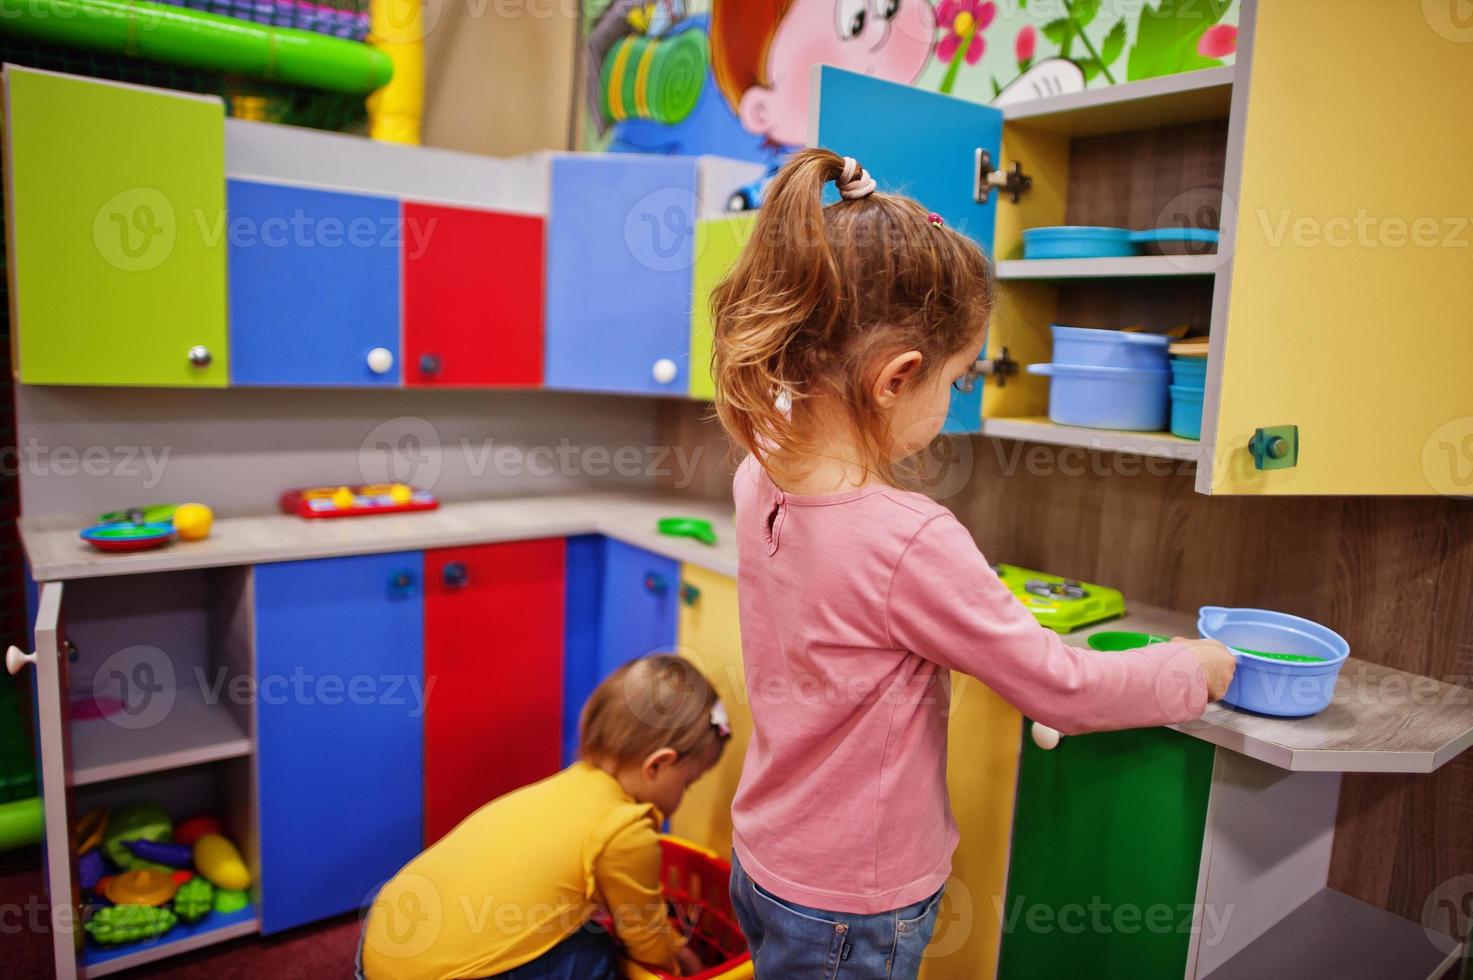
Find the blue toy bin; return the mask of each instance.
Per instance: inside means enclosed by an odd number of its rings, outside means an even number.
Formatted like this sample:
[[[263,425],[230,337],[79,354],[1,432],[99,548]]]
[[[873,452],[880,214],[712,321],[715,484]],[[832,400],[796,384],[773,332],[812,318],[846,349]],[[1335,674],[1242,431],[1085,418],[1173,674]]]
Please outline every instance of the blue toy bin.
[[[1206,606],[1199,610],[1198,631],[1202,636],[1222,643],[1232,649],[1238,666],[1223,702],[1238,709],[1278,717],[1307,717],[1319,713],[1331,704],[1336,681],[1349,652],[1349,644],[1334,631],[1305,618],[1261,609]],[[1244,650],[1320,658],[1311,662],[1283,660],[1249,653]]]
[[[1172,434],[1189,439],[1200,440],[1203,415],[1203,389],[1172,384],[1169,389],[1171,398],[1170,421],[1170,430]]]
[[[1075,366],[1095,366],[1133,368],[1157,370],[1166,368],[1168,364],[1167,350],[1171,341],[1166,336],[1107,329],[1084,328],[1054,324],[1051,328],[1053,343],[1053,363]]]
[[[1185,387],[1194,387],[1200,389],[1205,387],[1206,358],[1200,357],[1191,357],[1171,356],[1170,361],[1170,367],[1174,384]]]
[[[1049,418],[1057,424],[1097,428],[1142,431],[1159,431],[1165,429],[1169,407],[1168,388],[1169,370],[1113,367],[1080,366],[1055,362],[1028,365],[1028,373],[1050,377]]]

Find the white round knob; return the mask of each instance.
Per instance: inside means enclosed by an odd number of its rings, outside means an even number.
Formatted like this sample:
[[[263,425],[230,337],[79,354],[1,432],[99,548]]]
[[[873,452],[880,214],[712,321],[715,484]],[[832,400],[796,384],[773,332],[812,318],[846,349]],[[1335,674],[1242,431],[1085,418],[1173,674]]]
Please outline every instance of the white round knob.
[[[652,376],[657,383],[668,384],[674,381],[678,373],[678,368],[675,362],[668,358],[661,358],[655,362],[652,368]]]
[[[370,371],[375,374],[382,375],[387,373],[393,368],[395,360],[393,352],[383,347],[375,347],[367,354],[367,365]]]
[[[1034,721],[1031,726],[1031,737],[1037,747],[1044,750],[1052,750],[1060,743],[1061,733],[1052,728]]]
[[[27,653],[12,644],[6,652],[5,662],[8,672],[13,675],[17,674],[27,664],[35,664],[37,655],[33,652]]]

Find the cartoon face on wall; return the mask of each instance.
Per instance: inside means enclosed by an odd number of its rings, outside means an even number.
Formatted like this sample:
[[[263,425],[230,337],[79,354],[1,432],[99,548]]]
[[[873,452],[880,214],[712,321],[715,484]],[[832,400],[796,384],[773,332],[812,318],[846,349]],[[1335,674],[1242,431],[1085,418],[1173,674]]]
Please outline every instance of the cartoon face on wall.
[[[710,29],[712,66],[717,84],[745,130],[780,146],[801,146],[807,139],[810,69],[818,63],[908,84],[919,75],[931,53],[936,35],[935,15],[930,0],[713,0]]]

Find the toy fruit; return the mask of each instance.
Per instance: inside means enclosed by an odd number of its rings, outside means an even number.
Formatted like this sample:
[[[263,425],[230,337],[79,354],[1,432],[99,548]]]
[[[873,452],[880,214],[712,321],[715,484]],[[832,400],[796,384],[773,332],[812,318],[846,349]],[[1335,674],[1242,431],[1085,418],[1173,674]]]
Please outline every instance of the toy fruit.
[[[173,909],[178,918],[187,923],[198,921],[212,910],[215,891],[213,887],[205,878],[195,877],[180,887],[174,896]]]
[[[208,815],[202,815],[183,820],[175,827],[172,838],[175,843],[192,846],[198,839],[208,833],[221,834],[222,826],[218,818]]]
[[[413,498],[413,489],[407,485],[402,483],[395,483],[390,486],[389,491],[389,497],[396,504],[404,505],[410,502]]]
[[[84,854],[100,845],[108,822],[108,811],[102,807],[85,812],[78,820],[75,827],[76,848],[77,854]]]
[[[103,896],[118,905],[158,906],[170,901],[179,887],[174,880],[172,872],[162,872],[151,869],[138,869],[103,879],[100,885]]]
[[[147,862],[175,868],[187,868],[192,865],[192,848],[183,844],[140,839],[124,841],[124,845],[135,857]]]
[[[235,890],[217,889],[214,894],[213,903],[213,910],[220,913],[230,913],[246,908],[251,903],[246,890]]]
[[[356,501],[356,497],[348,487],[344,486],[339,488],[332,494],[331,499],[335,507],[340,510],[346,510],[352,508]]]
[[[178,506],[173,515],[173,525],[180,539],[186,541],[198,541],[208,536],[212,527],[213,513],[208,506],[197,503],[186,503]]]
[[[141,905],[121,904],[98,909],[86,923],[84,928],[96,942],[106,944],[124,943],[159,936],[171,929],[178,921],[176,915],[168,909]]]
[[[250,875],[238,851],[230,841],[218,834],[206,834],[195,842],[193,852],[194,863],[197,871],[219,888],[227,890],[242,890],[250,885]]]
[[[164,866],[135,856],[126,845],[127,841],[145,840],[167,842],[171,836],[171,823],[167,815],[157,804],[141,803],[122,808],[110,816],[103,837],[103,850],[114,865],[124,870],[147,868],[169,870]]]
[[[79,884],[85,890],[91,890],[97,887],[106,874],[105,863],[100,852],[94,848],[81,855],[78,859],[77,864]]]

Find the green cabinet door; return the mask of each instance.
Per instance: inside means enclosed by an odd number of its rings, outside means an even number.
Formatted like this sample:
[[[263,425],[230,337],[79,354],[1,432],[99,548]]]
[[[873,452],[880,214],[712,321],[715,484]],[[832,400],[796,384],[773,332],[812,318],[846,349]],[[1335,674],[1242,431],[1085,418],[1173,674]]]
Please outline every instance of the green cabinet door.
[[[20,381],[24,383],[224,387],[228,377],[226,330],[226,228],[222,103],[218,100],[7,66],[5,70],[8,267]]]
[[[1007,980],[1088,975],[1096,980],[1180,980],[1185,974],[1215,748],[1210,744],[1160,728],[1065,737],[1053,751],[1042,751],[1025,737],[1020,769],[1006,899],[1003,907],[999,977]]]

